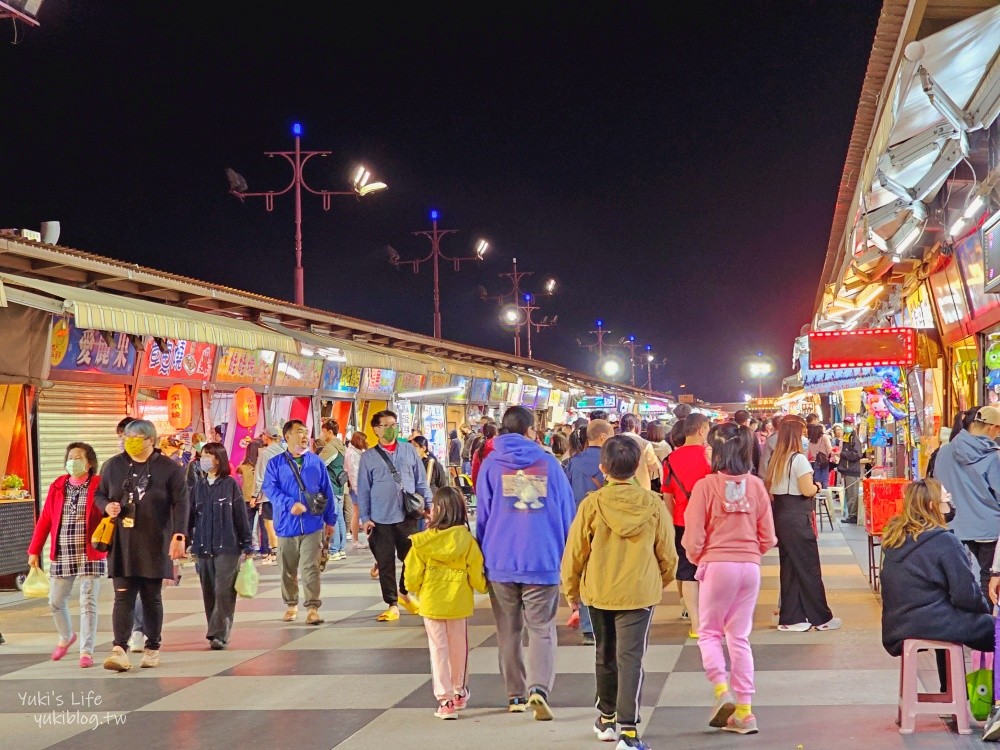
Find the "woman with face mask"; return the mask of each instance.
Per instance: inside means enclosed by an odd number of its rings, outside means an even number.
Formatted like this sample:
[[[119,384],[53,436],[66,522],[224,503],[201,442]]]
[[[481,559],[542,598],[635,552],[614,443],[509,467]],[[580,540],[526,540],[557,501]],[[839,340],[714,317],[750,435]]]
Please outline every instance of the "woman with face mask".
[[[227,451],[221,443],[213,442],[203,446],[199,460],[201,473],[192,489],[188,527],[192,552],[196,559],[196,567],[200,580],[207,623],[207,639],[212,650],[223,650],[228,645],[236,604],[235,583],[242,556],[252,556],[253,548],[245,501],[236,480],[232,477]]]
[[[89,541],[104,515],[93,500],[101,477],[97,475],[98,461],[94,450],[89,444],[74,442],[67,446],[65,461],[66,473],[55,480],[50,487],[28,549],[28,562],[31,567],[40,567],[40,556],[47,537],[50,543],[50,588],[49,603],[59,636],[58,643],[51,656],[53,661],[61,660],[75,642],[80,641],[80,668],[92,667],[97,625],[97,601],[100,579],[106,575],[106,553],[95,550]],[[76,578],[80,578],[80,630],[75,633],[67,602]]]
[[[426,437],[421,435],[415,437],[410,441],[415,447],[424,467],[427,476],[427,480],[432,493],[440,489],[450,485],[450,479],[446,471],[435,457],[431,454],[429,443]]]

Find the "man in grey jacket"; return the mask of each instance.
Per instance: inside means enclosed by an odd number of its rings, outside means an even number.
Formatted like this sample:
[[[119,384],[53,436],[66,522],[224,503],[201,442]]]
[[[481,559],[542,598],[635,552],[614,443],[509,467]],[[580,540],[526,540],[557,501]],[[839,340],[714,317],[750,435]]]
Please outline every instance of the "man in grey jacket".
[[[416,607],[410,600],[404,583],[405,565],[400,574],[398,588],[395,577],[395,557],[402,563],[411,547],[410,536],[418,531],[419,520],[408,518],[405,511],[403,491],[415,493],[424,498],[426,509],[430,507],[431,495],[424,467],[414,447],[408,443],[399,441],[396,413],[386,410],[374,414],[370,424],[379,441],[376,445],[362,454],[359,465],[357,493],[360,519],[378,567],[381,590],[388,609],[376,618],[382,622],[399,620],[399,603],[412,613],[416,614]],[[389,468],[390,462],[399,476],[399,482]]]
[[[979,564],[982,590],[988,601],[989,578],[1000,532],[1000,448],[995,441],[1000,435],[1000,408],[987,406],[978,409],[974,422],[947,444],[940,448],[935,467],[935,476],[951,494],[955,508],[955,517],[950,524],[952,531],[968,548]]]

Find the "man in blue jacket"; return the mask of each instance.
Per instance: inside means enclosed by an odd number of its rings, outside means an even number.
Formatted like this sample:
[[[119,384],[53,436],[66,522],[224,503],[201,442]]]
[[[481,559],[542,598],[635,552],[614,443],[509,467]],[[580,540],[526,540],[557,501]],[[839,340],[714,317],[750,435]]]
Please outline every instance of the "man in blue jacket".
[[[614,436],[614,430],[610,423],[602,419],[596,419],[589,422],[586,429],[587,447],[580,453],[569,459],[566,468],[566,473],[572,489],[577,509],[587,494],[604,486],[604,476],[600,468],[600,458],[601,448],[608,439]],[[589,610],[585,603],[581,602],[577,614],[583,645],[594,645],[595,641],[593,627]],[[572,627],[575,619],[571,614],[571,621],[567,624]]]
[[[940,448],[935,466],[935,476],[952,495],[956,513],[950,527],[960,541],[966,545],[979,564],[982,591],[988,600],[990,572],[1000,534],[1000,448],[995,441],[1000,435],[1000,408],[988,406],[979,409],[973,422],[948,443]]]
[[[404,561],[411,547],[410,536],[419,530],[419,519],[408,518],[404,507],[403,490],[420,495],[429,509],[432,497],[424,467],[412,444],[398,440],[397,414],[387,410],[372,415],[371,426],[378,439],[376,446],[363,452],[359,463],[357,492],[360,521],[368,537],[371,550],[378,566],[380,586],[388,609],[376,618],[381,622],[399,620],[398,603],[415,615],[418,608],[410,601],[404,581],[405,566],[401,569],[398,586],[395,577],[395,558]],[[400,480],[393,474],[394,469]]]
[[[494,451],[485,459],[478,474],[476,492],[478,502],[476,532],[484,555],[492,607],[497,625],[500,671],[504,678],[511,712],[523,712],[531,706],[536,720],[551,720],[553,716],[547,701],[555,679],[556,627],[561,560],[576,507],[573,491],[557,458],[538,445],[533,413],[522,406],[509,407],[502,419],[502,433],[494,439]],[[528,630],[527,665],[522,654],[523,629]]]
[[[302,421],[295,419],[285,423],[282,430],[288,449],[267,462],[262,490],[272,504],[275,531],[279,541],[278,563],[280,567],[282,596],[287,608],[283,620],[289,622],[296,621],[299,589],[297,577],[301,576],[304,589],[304,605],[307,610],[306,625],[320,625],[323,621],[318,612],[320,605],[320,554],[337,521],[335,495],[325,466],[321,458],[309,450],[309,432]],[[297,474],[306,491],[323,495],[327,502],[322,515],[310,514]]]

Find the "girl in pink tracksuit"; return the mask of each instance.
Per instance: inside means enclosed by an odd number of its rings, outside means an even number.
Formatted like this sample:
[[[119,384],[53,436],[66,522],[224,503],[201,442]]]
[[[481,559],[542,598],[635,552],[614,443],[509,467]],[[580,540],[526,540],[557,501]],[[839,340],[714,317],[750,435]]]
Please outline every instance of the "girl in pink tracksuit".
[[[713,686],[715,701],[709,724],[727,731],[743,734],[757,733],[757,722],[751,711],[751,699],[754,692],[754,664],[749,640],[761,580],[760,557],[776,543],[770,496],[761,480],[752,473],[752,435],[747,428],[732,422],[713,428],[707,439],[712,452],[712,473],[694,485],[685,514],[685,530],[682,543],[689,559],[698,569],[696,576],[700,583],[699,602],[701,620],[698,643],[706,673]],[[730,653],[732,688],[727,678],[723,638]]]

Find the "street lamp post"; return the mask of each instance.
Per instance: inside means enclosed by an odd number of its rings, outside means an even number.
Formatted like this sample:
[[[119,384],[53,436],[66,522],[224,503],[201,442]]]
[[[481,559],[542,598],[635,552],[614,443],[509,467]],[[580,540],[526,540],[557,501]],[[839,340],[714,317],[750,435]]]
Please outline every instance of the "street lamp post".
[[[295,267],[294,271],[295,305],[304,305],[304,273],[302,263],[302,197],[301,192],[303,188],[310,193],[321,196],[323,210],[329,210],[331,203],[330,196],[351,195],[359,198],[386,189],[386,184],[381,182],[370,182],[371,173],[362,166],[357,169],[352,180],[352,189],[343,191],[315,190],[304,181],[303,171],[305,164],[315,156],[325,157],[331,155],[331,151],[303,151],[300,144],[302,132],[302,124],[295,122],[292,127],[295,143],[295,151],[264,152],[270,158],[277,156],[285,158],[293,168],[292,180],[286,188],[277,191],[249,192],[246,180],[239,174],[230,168],[225,169],[230,185],[230,193],[242,201],[248,197],[263,197],[267,212],[273,211],[275,197],[286,194],[294,189],[295,199]]]
[[[534,304],[536,298],[528,292],[522,296],[522,302],[518,306],[525,314],[525,322],[527,333],[527,359],[533,359],[532,344],[532,326],[537,334],[543,328],[553,326],[558,322],[558,315],[550,317],[546,315],[541,321],[535,322],[532,317],[534,311],[540,309],[538,305]],[[554,281],[550,280],[546,285],[547,293],[551,294],[554,289]]]
[[[631,371],[631,385],[635,386],[635,349],[640,346],[637,342],[634,335],[630,335],[630,336],[622,338],[619,343],[629,350]]]
[[[759,398],[762,398],[762,382],[764,378],[771,374],[773,367],[770,362],[763,360],[750,361],[749,368],[750,377],[758,379],[758,384]]]
[[[431,253],[422,259],[402,261],[395,250],[389,247],[389,260],[397,268],[402,265],[410,265],[414,274],[418,273],[420,265],[430,260],[433,264],[434,328],[433,338],[442,339],[442,333],[440,306],[439,259],[452,262],[455,272],[459,270],[462,263],[468,261],[482,261],[489,244],[484,240],[479,240],[474,256],[457,258],[447,256],[440,251],[440,239],[449,234],[457,233],[459,230],[449,229],[443,230],[438,228],[439,211],[431,210],[429,215],[432,222],[432,229],[413,231],[414,235],[427,237],[431,242]]]
[[[521,293],[521,279],[534,274],[531,272],[517,271],[517,258],[512,258],[512,272],[497,274],[502,278],[510,279],[510,287],[507,292],[491,297],[486,289],[480,285],[480,297],[485,300],[496,299],[501,308],[501,321],[514,329],[514,356],[521,357],[521,327],[527,327],[527,359],[533,359],[531,336],[533,325],[537,334],[543,327],[549,327],[557,323],[558,315],[550,317],[546,316],[538,322],[533,320],[533,313],[540,308],[535,303],[537,298],[529,293]],[[550,278],[545,284],[543,295],[550,296],[555,292],[556,281]],[[504,306],[504,301],[509,297],[513,300]]]

